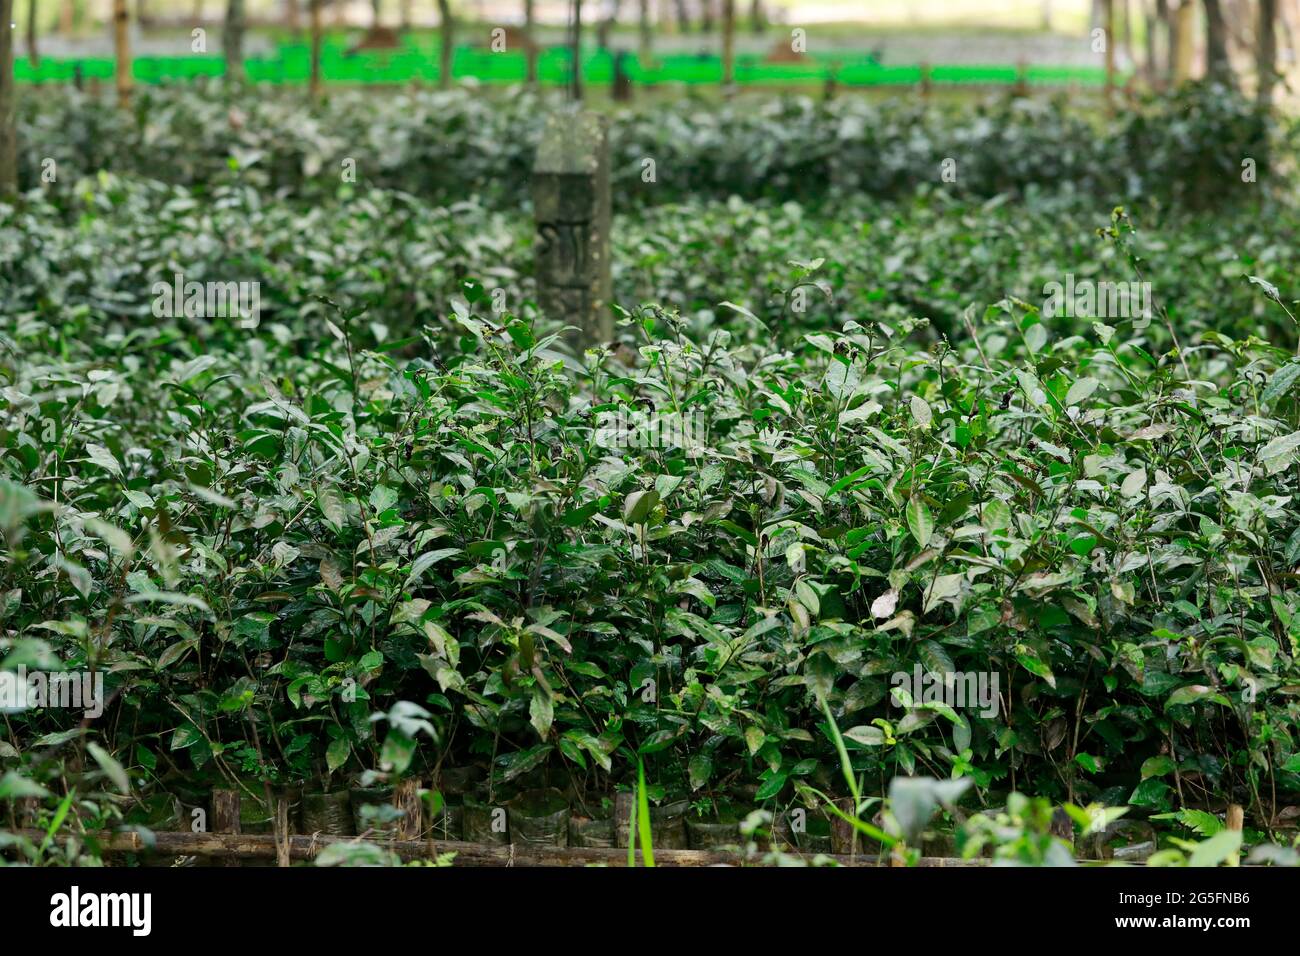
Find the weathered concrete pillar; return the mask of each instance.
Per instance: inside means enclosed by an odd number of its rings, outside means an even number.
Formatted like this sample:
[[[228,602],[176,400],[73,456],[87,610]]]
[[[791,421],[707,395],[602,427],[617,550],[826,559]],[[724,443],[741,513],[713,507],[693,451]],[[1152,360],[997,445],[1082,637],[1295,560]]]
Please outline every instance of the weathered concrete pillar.
[[[580,329],[581,348],[603,344],[613,339],[612,300],[609,241],[611,208],[607,120],[602,115],[566,109],[548,116],[534,166],[533,195],[537,233],[535,267],[539,304],[545,314]]]

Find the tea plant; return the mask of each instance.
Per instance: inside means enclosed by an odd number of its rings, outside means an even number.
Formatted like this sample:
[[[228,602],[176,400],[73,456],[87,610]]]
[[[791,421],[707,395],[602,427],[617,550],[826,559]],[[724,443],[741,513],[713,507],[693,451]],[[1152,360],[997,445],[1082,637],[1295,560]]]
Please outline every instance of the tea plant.
[[[598,807],[632,785],[648,813],[687,800],[770,813],[774,829],[792,807],[825,813],[913,863],[932,810],[970,818],[970,845],[1022,862],[1055,862],[1061,850],[1043,834],[1046,806],[1122,808],[1168,826],[1160,852],[1190,853],[1178,814],[1245,806],[1256,843],[1278,831],[1300,791],[1297,684],[1300,409],[1288,237],[1298,221],[1293,202],[1261,194],[1242,217],[1166,208],[1157,192],[1121,211],[1065,190],[1012,204],[921,186],[901,204],[860,195],[831,207],[736,200],[660,206],[617,222],[617,337],[583,352],[533,307],[527,220],[473,200],[434,209],[400,191],[362,187],[313,192],[287,141],[226,175],[199,157],[168,186],[125,171],[86,177],[0,210],[0,669],[57,667],[103,675],[102,717],[56,708],[6,712],[0,781],[9,830],[43,828],[49,843],[9,834],[4,845],[39,863],[94,850],[90,833],[120,823],[166,829],[215,786],[259,794],[477,776],[465,795],[490,807],[542,786]],[[154,283],[186,274],[250,276],[267,291],[259,325],[157,310]],[[1048,315],[1044,287],[1069,271],[1085,281],[1150,283],[1151,315]],[[740,190],[723,163],[708,167],[718,192],[762,196],[784,184],[778,155]],[[988,181],[990,190],[1030,189],[1046,159],[1033,152]],[[728,138],[814,109],[786,102],[757,117],[717,119]],[[1250,114],[1227,104],[1206,119],[1253,136]],[[88,109],[76,114],[130,139],[139,128]],[[853,129],[863,105],[822,109]],[[158,94],[184,116],[213,108]],[[1129,137],[1174,135],[1133,119]]]

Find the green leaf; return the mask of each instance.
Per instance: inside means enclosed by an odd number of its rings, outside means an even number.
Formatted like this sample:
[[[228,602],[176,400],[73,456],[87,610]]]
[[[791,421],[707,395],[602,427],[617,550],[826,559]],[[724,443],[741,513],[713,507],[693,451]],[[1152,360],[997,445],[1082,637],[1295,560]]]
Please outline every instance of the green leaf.
[[[1265,469],[1268,475],[1273,475],[1284,470],[1294,463],[1300,448],[1300,431],[1296,431],[1286,435],[1275,438],[1268,442],[1258,453],[1258,459]]]
[[[819,700],[823,700],[830,694],[838,668],[828,656],[822,653],[812,653],[806,661],[804,669],[807,684]]]
[[[655,866],[651,836],[652,835],[644,768],[642,761],[638,757],[637,799],[636,804],[638,834],[641,846],[642,858],[644,865],[651,868]]]
[[[859,725],[842,732],[844,738],[862,746],[872,747],[885,745],[886,739],[883,731],[879,726]]]
[[[105,446],[91,443],[86,446],[88,460],[109,472],[116,477],[120,478],[124,475],[121,465]]]
[[[330,772],[335,772],[345,765],[350,755],[350,743],[345,737],[338,737],[329,744],[326,751],[326,758],[327,766]]]
[[[404,586],[409,588],[420,579],[424,572],[435,564],[449,557],[462,553],[462,548],[445,548],[424,553],[417,557],[412,563],[411,569]]]
[[[652,489],[632,493],[625,500],[623,512],[625,524],[642,525],[646,524],[650,516],[660,499],[658,492]]]
[[[1141,779],[1145,780],[1151,777],[1160,777],[1172,773],[1176,768],[1176,763],[1172,758],[1166,755],[1158,755],[1147,759],[1141,766]]]
[[[926,589],[923,609],[923,613],[928,613],[940,603],[960,597],[965,579],[965,573],[953,573],[936,576]]]
[[[1044,679],[1051,687],[1056,688],[1056,679],[1049,666],[1023,645],[1017,645],[1016,660],[1029,672]]]
[[[141,744],[137,744],[135,748],[135,754],[136,762],[147,770],[152,771],[156,769],[157,765],[157,757],[147,748]]]
[[[323,516],[336,528],[340,529],[346,524],[346,513],[338,495],[332,486],[322,484],[317,488],[316,502]]]
[[[119,762],[97,743],[90,741],[86,743],[87,750],[96,762],[122,794],[129,795],[131,789],[128,775]]]
[[[933,413],[929,406],[921,397],[913,395],[910,400],[910,407],[912,415],[918,426],[924,429],[928,429],[933,419]]]
[[[1300,361],[1292,360],[1275,371],[1259,397],[1262,404],[1271,404],[1291,392],[1295,385],[1300,379]]]
[[[918,498],[911,498],[908,503],[905,516],[907,525],[910,532],[920,548],[925,548],[930,541],[933,531],[934,525],[931,513],[925,502]]]
[[[713,772],[713,762],[712,757],[706,754],[697,754],[692,756],[688,764],[689,782],[692,790],[698,790],[708,782]]]
[[[545,740],[549,734],[554,717],[552,696],[539,684],[533,687],[529,710],[530,722],[541,738]]]
[[[1087,772],[1095,774],[1101,772],[1102,767],[1100,761],[1092,755],[1087,753],[1080,753],[1075,755],[1075,762]]]
[[[1190,855],[1188,865],[1192,867],[1213,867],[1235,859],[1241,847],[1243,832],[1235,830],[1223,830],[1197,845]]]
[[[1225,828],[1224,822],[1214,815],[1204,811],[1192,809],[1180,809],[1176,815],[1180,823],[1197,833],[1205,837],[1213,836]]]
[[[13,770],[8,770],[0,780],[0,800],[18,800],[28,798],[43,799],[51,795],[46,788]]]
[[[1187,685],[1174,690],[1165,701],[1165,709],[1175,706],[1192,704],[1201,701],[1205,701],[1217,703],[1231,707],[1230,702],[1222,695],[1214,691],[1212,687],[1204,685]]]
[[[900,777],[894,777],[889,786],[889,810],[896,821],[905,843],[914,846],[918,844],[920,835],[941,804],[952,805],[968,787],[972,781],[962,778],[947,780],[938,780],[926,777]]]
[[[1072,384],[1067,393],[1065,403],[1067,407],[1078,405],[1090,397],[1101,384],[1096,378],[1085,377],[1079,379]]]
[[[783,789],[788,779],[788,773],[784,771],[779,771],[770,775],[760,786],[755,796],[755,800],[761,802],[777,796]]]

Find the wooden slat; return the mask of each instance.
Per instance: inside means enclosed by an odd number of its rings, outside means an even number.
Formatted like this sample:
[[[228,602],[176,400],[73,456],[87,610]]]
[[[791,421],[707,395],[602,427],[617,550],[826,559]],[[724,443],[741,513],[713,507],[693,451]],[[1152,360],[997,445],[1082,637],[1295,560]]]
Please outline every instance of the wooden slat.
[[[418,840],[368,841],[397,854],[402,860],[433,859],[442,853],[456,852],[454,866],[577,866],[592,865],[627,866],[627,851],[610,848],[554,848],[518,845],[489,845],[450,841]],[[152,846],[136,830],[93,835],[105,853],[150,852],[166,855],[210,857],[225,860],[276,858],[275,835],[267,834],[155,832]],[[676,867],[694,867],[744,864],[738,853],[712,850],[664,850],[654,851],[656,865]],[[301,861],[314,859],[323,849],[334,844],[357,842],[355,838],[297,835],[289,837],[290,858]],[[988,865],[988,859],[967,860],[931,857],[920,860],[922,867],[963,867]],[[871,867],[879,865],[874,856],[825,855],[844,866]],[[46,834],[35,829],[19,831],[21,835],[39,843]],[[83,841],[92,835],[81,835]]]

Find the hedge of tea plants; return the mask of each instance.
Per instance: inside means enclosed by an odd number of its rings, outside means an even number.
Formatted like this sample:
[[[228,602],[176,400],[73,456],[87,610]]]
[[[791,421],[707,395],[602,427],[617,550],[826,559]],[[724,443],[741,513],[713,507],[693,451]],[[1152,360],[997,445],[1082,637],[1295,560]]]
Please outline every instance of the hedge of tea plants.
[[[1256,183],[1269,183],[1276,154],[1280,175],[1294,152],[1293,128],[1281,128],[1249,102],[1214,86],[1192,86],[1169,98],[1129,103],[1110,119],[1077,108],[1066,93],[1048,101],[1002,97],[972,104],[929,105],[904,97],[878,102],[850,96],[828,101],[789,97],[718,104],[686,96],[615,114],[610,121],[615,207],[629,208],[687,199],[768,198],[805,201],[861,195],[896,197],[940,180],[947,160],[956,174],[943,181],[951,193],[987,198],[1008,193],[1072,190],[1113,205],[1146,196],[1201,206],[1254,196]],[[546,110],[561,103],[556,93],[415,90],[394,94],[335,93],[310,110],[302,94],[261,90],[245,93],[214,86],[139,89],[128,112],[117,109],[110,99],[57,88],[34,91],[19,102],[20,184],[47,186],[50,159],[62,170],[55,183],[75,184],[81,176],[109,170],[207,190],[235,179],[256,185],[261,196],[312,199],[336,196],[346,171],[355,169],[357,181],[447,204],[476,196],[514,211],[531,197],[528,178]],[[1252,164],[1251,183],[1242,183],[1245,162]]]
[[[91,104],[45,103],[26,123],[77,143],[101,122],[122,146],[116,171],[63,179],[0,208],[0,667],[101,673],[104,712],[7,708],[0,745],[0,797],[11,829],[33,818],[78,832],[124,824],[185,829],[176,807],[204,807],[213,787],[328,795],[420,779],[439,812],[505,805],[545,787],[599,818],[644,767],[653,805],[708,823],[762,807],[776,814],[844,795],[833,722],[864,794],[885,795],[896,776],[966,777],[962,813],[1003,805],[1014,791],[1077,807],[1123,807],[1168,838],[1200,828],[1229,801],[1246,806],[1250,841],[1286,823],[1300,794],[1297,690],[1300,408],[1293,274],[1297,205],[1267,183],[1210,212],[1171,202],[1132,182],[1124,209],[1068,183],[1013,198],[923,184],[888,199],[863,184],[832,205],[740,197],[663,202],[615,220],[617,337],[584,353],[532,305],[530,217],[500,193],[435,205],[414,159],[432,113],[406,117],[407,142],[381,106],[372,121],[408,165],[391,166],[410,190],[359,182],[315,190],[282,136],[255,162],[137,169],[130,124]],[[169,313],[155,287],[175,276],[260,282],[260,322]],[[1073,281],[1149,282],[1150,316],[1048,315],[1045,285]],[[895,674],[996,676],[995,706],[983,710],[893,691]],[[175,118],[153,117],[163,150],[190,116],[219,107],[194,98],[169,100]],[[609,420],[676,423],[653,440],[610,437]],[[337,99],[311,119],[325,138],[356,107]],[[693,118],[686,143],[711,121],[729,136],[745,124],[727,111]],[[1062,145],[1017,150],[1022,168],[1048,168]],[[238,107],[270,130],[277,105],[249,100]],[[483,165],[464,181],[499,181]],[[697,163],[729,149],[698,146]],[[1235,160],[1219,172],[1241,185]]]

